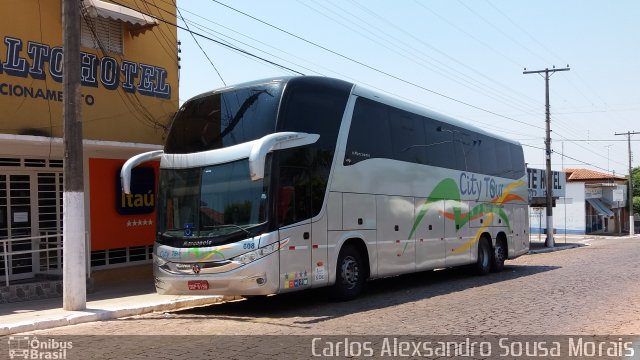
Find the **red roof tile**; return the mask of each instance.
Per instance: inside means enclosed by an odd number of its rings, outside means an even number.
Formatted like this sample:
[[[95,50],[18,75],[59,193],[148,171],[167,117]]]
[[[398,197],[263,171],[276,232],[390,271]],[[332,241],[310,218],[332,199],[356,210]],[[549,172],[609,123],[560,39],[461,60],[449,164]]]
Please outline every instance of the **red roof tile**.
[[[568,169],[564,169],[562,170],[568,174],[567,181],[593,180],[626,180],[626,177],[596,171],[587,169],[575,168],[570,168]]]

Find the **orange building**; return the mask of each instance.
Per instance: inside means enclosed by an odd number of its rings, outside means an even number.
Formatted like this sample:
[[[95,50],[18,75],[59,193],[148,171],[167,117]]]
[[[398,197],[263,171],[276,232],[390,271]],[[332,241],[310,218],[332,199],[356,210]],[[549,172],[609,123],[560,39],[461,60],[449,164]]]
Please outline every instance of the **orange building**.
[[[137,153],[161,148],[167,128],[178,107],[178,44],[176,24],[176,6],[164,1],[112,0],[83,0],[81,42],[82,114],[84,149],[86,228],[91,267],[96,269],[150,261],[155,227],[155,199],[157,164],[139,170],[133,195],[126,196],[120,191],[118,172],[125,159]],[[62,119],[62,1],[6,0],[0,25],[0,169],[0,278],[6,283],[43,274],[59,274],[61,270],[63,124]]]

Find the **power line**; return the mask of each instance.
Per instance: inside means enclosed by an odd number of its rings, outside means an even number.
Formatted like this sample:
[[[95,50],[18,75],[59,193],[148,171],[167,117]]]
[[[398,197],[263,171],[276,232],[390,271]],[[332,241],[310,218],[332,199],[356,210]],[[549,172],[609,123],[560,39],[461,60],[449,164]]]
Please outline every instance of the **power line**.
[[[216,72],[222,82],[225,86],[227,85],[222,76],[213,62],[206,52],[204,50],[193,33],[191,32],[187,23],[181,13],[179,8],[178,7],[174,0],[173,2],[176,7],[177,12],[180,17],[185,24],[186,28],[188,29],[190,34],[194,40],[197,45],[203,53],[213,68]]]
[[[432,104],[427,105],[418,100],[408,98],[388,91],[387,89],[381,88],[354,78],[348,75],[337,72],[322,65],[316,64],[301,58],[295,55],[274,47],[244,34],[239,33],[232,29],[203,17],[187,10],[183,8],[182,11],[195,16],[203,20],[230,31],[275,50],[328,71],[341,77],[352,81],[357,84],[361,84],[371,88],[413,103],[420,104],[433,110],[445,113],[447,112],[433,106]],[[214,36],[211,32],[215,33],[233,40],[239,43],[257,50],[279,59],[293,64],[304,69],[318,74],[326,77],[326,75],[314,70],[305,67],[299,64],[294,63],[289,60],[278,57],[278,56],[257,48],[251,45],[221,33],[201,24],[195,22],[189,19],[184,19],[198,29]],[[475,124],[480,124],[499,132],[508,133],[520,136],[527,136],[527,134],[519,133],[511,130],[498,127],[493,124],[467,118],[464,116],[452,116],[454,117],[467,120]]]
[[[295,65],[305,70],[318,74],[318,72],[275,55],[260,49],[256,47],[236,39],[230,36],[214,30],[208,27],[186,18],[179,15],[185,24],[189,24],[201,31],[208,34],[217,39],[229,45],[232,45],[232,43],[221,38],[224,37],[228,38],[236,42],[276,58]],[[221,24],[212,21],[186,9],[177,7],[174,3],[170,3],[164,0],[159,0],[166,4],[175,6],[177,10],[188,13],[206,21],[228,30],[234,33],[254,41],[271,48],[282,52],[292,57],[295,57],[304,61],[304,60],[296,56],[275,48],[254,38],[247,36]],[[152,4],[158,9],[174,17],[175,14],[172,12],[157,6],[158,5]],[[253,57],[240,53],[240,56],[243,56],[253,61],[261,61]],[[147,4],[151,4],[146,0],[139,0]],[[291,73],[300,74],[296,72]]]
[[[236,34],[270,48],[297,59],[308,63],[337,75],[343,78],[348,79],[354,82],[399,98],[431,108],[433,110],[444,113],[445,111],[438,109],[432,105],[425,104],[418,100],[413,100],[401,95],[390,92],[386,89],[361,81],[343,73],[337,72],[322,65],[314,63],[287,52],[256,39],[236,31],[230,28],[203,17],[186,9],[181,8],[182,11],[190,14],[203,20],[230,31]],[[227,38],[256,50],[297,66],[316,74],[326,76],[326,75],[314,70],[267,52],[256,47],[198,23],[192,20],[184,18],[184,20],[188,22],[197,29],[220,39],[221,38],[213,34],[214,33]],[[497,127],[495,125],[474,120],[473,122],[485,125],[489,127],[497,129],[500,131],[523,136],[527,136],[526,135]]]
[[[551,152],[570,159],[576,161],[581,164],[586,165],[608,172],[608,169],[605,169],[592,163],[587,162],[577,159],[565,154],[562,152],[557,152],[554,150]],[[540,150],[544,150],[546,149],[542,147],[525,144],[520,144],[523,146]]]
[[[518,67],[522,66],[518,62],[506,55],[495,49],[490,45],[479,39],[465,30],[454,24],[444,17],[437,13],[433,10],[422,3],[416,0],[413,1],[417,4],[433,14],[457,30],[461,32],[474,40],[498,55],[502,57],[510,62]]]
[[[297,66],[297,67],[315,74],[321,74],[316,71],[310,68],[279,56],[267,51],[258,48],[247,43],[231,37],[216,31],[203,25],[199,24],[187,19],[188,22],[195,28],[221,41],[233,46],[237,46],[237,44],[233,44],[232,41],[243,45],[262,53],[284,62]],[[239,55],[256,62],[261,63],[261,61],[255,58],[248,56],[244,54],[240,53]],[[291,72],[295,74],[301,74],[298,72]],[[228,38],[230,40],[225,40],[224,37]]]
[[[472,8],[459,0],[458,3],[502,35],[535,57],[544,60],[544,59],[526,45],[511,36]],[[487,2],[504,17],[512,23],[519,29],[537,42],[539,43],[536,39],[515,23],[509,17],[488,1]],[[567,131],[571,132],[574,129],[569,125],[564,123],[564,121],[556,117],[555,121],[558,128],[562,128]],[[568,77],[567,79],[568,83],[581,95],[590,103],[593,103]],[[475,40],[480,41],[470,34],[466,34]]]
[[[181,29],[188,32],[193,35],[197,35],[204,38],[219,44],[223,45],[234,50],[238,49],[239,50],[243,50],[228,44],[223,43],[222,41],[218,41],[214,39],[208,38],[208,37],[201,34],[193,31],[187,28],[182,27],[177,25],[178,24],[173,24],[169,22],[164,19],[157,19],[159,20]],[[193,24],[195,23],[190,20],[186,19],[180,15],[186,26],[187,21],[188,22]],[[519,122],[518,120],[507,117],[505,118]],[[246,54],[248,52],[244,51],[241,51],[242,54]],[[283,66],[279,64],[277,64],[278,67],[283,68]],[[499,116],[504,117],[503,115],[499,114],[493,114]],[[242,15],[249,16],[252,18],[250,15],[242,13],[244,14]],[[271,61],[267,61],[271,64],[275,64]],[[528,125],[536,127],[535,125],[527,124]],[[281,31],[287,31],[277,28]],[[219,3],[218,1],[214,1],[214,2]],[[262,21],[258,19],[258,21],[262,22]],[[404,80],[400,79],[398,80],[402,81]],[[584,162],[586,164],[590,164],[585,162]],[[225,6],[227,5],[221,4]],[[237,11],[241,13],[243,12]],[[273,25],[268,24],[271,26]],[[331,53],[331,50],[327,50],[330,51]],[[254,57],[255,59],[255,56],[251,56]],[[300,65],[295,64],[298,66]],[[296,35],[291,35],[294,36]],[[456,100],[458,99],[453,99]]]
[[[564,139],[560,141],[579,142],[627,142],[627,140],[621,139]],[[640,140],[631,140],[632,142],[636,142]]]
[[[567,63],[556,54],[547,48],[544,44],[539,41],[516,22],[512,20],[509,16],[502,11],[489,0],[485,0],[489,5],[504,17],[515,27],[525,34],[539,46],[553,56],[562,63]]]
[[[473,9],[461,1],[459,0],[457,2],[466,9],[501,34],[512,42],[528,52],[535,57],[543,61],[547,61],[541,57],[537,54],[512,37],[490,21],[488,20]]]
[[[541,127],[494,112],[446,95],[417,84],[401,78],[351,58],[318,44],[287,31],[255,17],[216,0],[210,0],[212,1],[259,22],[300,40],[324,50],[350,61],[389,77],[434,94],[450,100],[487,113],[516,122],[529,126],[537,128]],[[145,14],[163,22],[199,36],[221,45],[257,58],[274,65],[301,75],[305,75],[304,74],[280,64],[274,62],[225,43],[196,32],[190,30],[177,24],[172,23],[162,18],[149,14]],[[113,1],[116,4],[131,9],[132,8],[124,4]],[[140,9],[132,9],[137,11]]]
[[[128,108],[136,120],[140,121],[144,125],[154,129],[158,127],[166,130],[166,126],[156,121],[153,115],[141,101],[136,93],[132,94],[133,99],[125,94],[122,93],[124,92],[120,87],[115,91],[121,99],[123,104]],[[107,55],[108,53],[102,42],[102,41],[98,35],[94,21],[90,19],[86,13],[82,10],[81,15],[81,20],[87,25],[87,29],[89,30],[94,41],[97,46],[96,50],[101,52],[103,55]],[[142,120],[137,116],[142,115]],[[134,104],[134,99],[137,104]]]
[[[381,46],[394,52],[400,56],[413,62],[420,66],[483,96],[487,97],[511,107],[518,109],[529,106],[531,106],[497,89],[493,88],[437,59],[425,52],[409,44],[402,39],[391,35],[389,31],[381,31],[379,24],[374,25],[352,13],[348,10],[342,7],[337,3],[329,3],[330,5],[323,5],[322,2],[312,1],[318,6],[340,18],[346,20],[342,22],[320,11],[306,2],[299,2],[303,5],[313,10],[344,27],[360,35]],[[357,22],[344,16],[332,8],[334,8],[348,14],[353,18],[357,20]],[[369,9],[364,8],[368,14],[374,14]],[[362,32],[354,28],[354,26],[363,30]],[[368,29],[357,23],[365,24]],[[386,44],[381,44],[382,40]],[[361,6],[354,2],[359,7]]]
[[[154,30],[151,32],[153,36],[157,41],[160,46],[169,57],[177,57],[177,50],[173,48],[171,41],[168,40],[165,33],[161,30],[159,30],[157,34]],[[143,1],[145,9],[148,13],[152,12],[146,4],[151,4]],[[152,5],[158,10],[166,11],[154,4]],[[137,1],[139,0],[134,0],[135,7],[140,7]],[[158,37],[158,33],[159,33],[162,38]]]
[[[214,39],[197,32],[194,32],[188,29],[187,28],[171,22],[162,18],[148,13],[144,13],[144,14],[169,25],[173,26],[177,28],[191,33],[218,44],[233,50],[250,56],[273,65],[292,72],[301,75],[306,75],[300,72],[262,57],[256,55],[247,51],[230,45],[220,41]],[[111,2],[115,4],[133,10],[139,11],[139,9],[135,9],[122,3],[115,1]]]
[[[357,7],[375,17],[377,22],[383,22],[409,37],[415,41],[422,44],[431,50],[445,57],[449,60],[463,67],[488,81],[506,89],[509,93],[517,95],[522,98],[537,104],[538,102],[529,96],[521,93],[516,90],[496,81],[492,78],[466,64],[424,41],[423,37],[417,37],[412,33],[407,31],[403,28],[388,20],[387,18],[376,13],[369,8],[360,4],[354,0],[350,1],[357,6]],[[462,74],[461,72],[456,70],[449,66],[448,66],[446,62],[441,62],[425,53],[420,53],[427,56],[444,66],[449,68],[458,73]],[[386,34],[384,31],[380,33]],[[422,6],[419,2],[418,4]],[[497,92],[501,91],[495,90]],[[523,104],[524,102],[520,100]]]
[[[499,32],[504,36],[537,58],[547,62],[547,60],[543,58],[533,51],[527,46],[523,44],[518,40],[513,38],[508,34],[475,11],[467,5],[462,2],[463,1],[458,0],[459,3],[481,19],[486,23]],[[584,97],[587,102],[592,103],[592,101],[582,92],[580,88],[573,83],[570,79],[566,79],[569,83],[580,95]],[[492,4],[488,1],[487,1],[494,9],[498,10],[498,12],[513,24],[515,25],[513,21],[505,14],[499,10]],[[539,42],[519,26],[515,26],[531,38],[537,43],[539,44]],[[541,46],[550,53],[551,53],[545,46]],[[555,57],[560,58],[554,55]]]
[[[391,78],[447,99],[464,105],[493,115],[513,121],[529,126],[541,129],[541,127],[497,113],[452,97],[399,77],[359,61],[311,41],[253,16],[216,0],[210,0],[222,6],[223,6],[243,15],[261,23],[295,38],[354,63]]]

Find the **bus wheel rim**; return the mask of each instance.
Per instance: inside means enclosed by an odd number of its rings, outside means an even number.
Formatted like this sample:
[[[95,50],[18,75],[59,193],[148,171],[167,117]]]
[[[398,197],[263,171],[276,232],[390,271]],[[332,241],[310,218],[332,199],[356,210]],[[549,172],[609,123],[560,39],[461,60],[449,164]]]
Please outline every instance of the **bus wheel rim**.
[[[503,247],[502,246],[498,246],[496,249],[496,257],[499,262],[503,262],[505,259],[505,252]]]
[[[342,280],[348,289],[353,289],[357,285],[359,276],[359,269],[357,261],[353,257],[349,256],[344,259],[342,263]]]

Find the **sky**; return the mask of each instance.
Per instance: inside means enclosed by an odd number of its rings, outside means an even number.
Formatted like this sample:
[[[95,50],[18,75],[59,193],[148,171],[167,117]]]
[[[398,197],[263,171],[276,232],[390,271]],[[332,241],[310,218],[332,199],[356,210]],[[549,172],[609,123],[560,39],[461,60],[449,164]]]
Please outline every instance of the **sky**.
[[[524,69],[538,70],[570,67],[569,71],[555,72],[550,79],[552,169],[584,168],[621,175],[628,175],[628,156],[627,137],[613,134],[640,130],[640,2],[633,0],[562,0],[558,1],[474,0],[274,0],[178,0],[178,24],[209,39],[178,30],[180,45],[180,104],[195,95],[221,87],[258,79],[298,74],[327,76],[346,80],[422,106],[521,142],[529,168],[544,168],[545,106],[545,80],[538,74],[523,74]],[[640,154],[640,138],[640,134],[631,137],[631,152]],[[639,155],[632,160],[633,167],[640,166]]]

